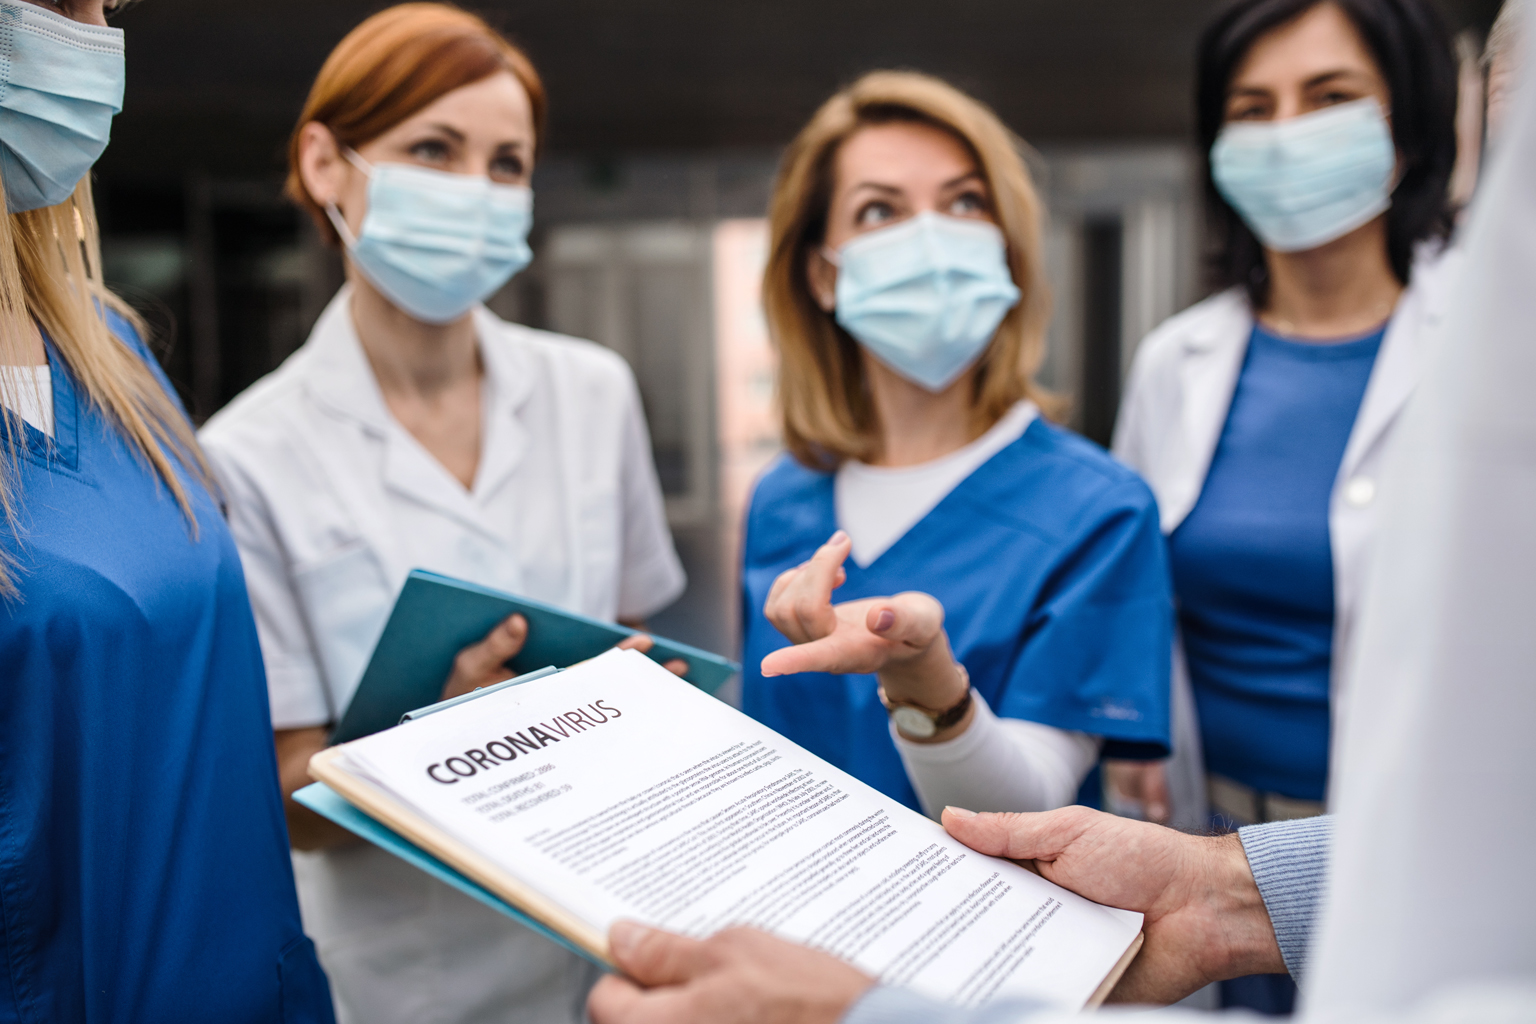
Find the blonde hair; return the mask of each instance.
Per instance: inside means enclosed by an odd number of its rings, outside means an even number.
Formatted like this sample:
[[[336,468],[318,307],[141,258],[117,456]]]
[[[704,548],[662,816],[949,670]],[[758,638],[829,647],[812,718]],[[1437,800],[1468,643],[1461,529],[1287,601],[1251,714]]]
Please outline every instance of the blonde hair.
[[[106,288],[102,280],[99,235],[88,176],[67,200],[55,206],[0,216],[0,366],[30,363],[28,345],[36,322],[76,381],[85,401],[97,408],[118,429],[174,495],[195,537],[196,525],[187,492],[172,466],[172,457],[207,487],[213,481],[188,421],[140,355],[112,333],[105,319],[109,311],[123,317],[143,337],[143,323],[132,309]],[[23,441],[19,415],[0,416],[0,431],[6,455],[0,461],[0,508],[10,532],[20,540],[18,488]],[[15,564],[0,551],[0,595],[16,595]],[[11,409],[19,408],[14,384],[0,376],[0,399]],[[0,185],[0,208],[5,201]]]
[[[837,153],[843,143],[866,126],[913,121],[946,130],[969,149],[989,190],[995,219],[1006,239],[1009,269],[1023,296],[1007,315],[977,364],[972,410],[985,429],[1019,400],[1029,398],[1054,415],[1060,402],[1032,380],[1042,359],[1050,306],[1041,246],[1042,207],[1021,154],[1023,145],[989,108],[938,78],[913,72],[870,72],[825,102],[787,149],[779,171],[770,208],[770,248],[762,289],[765,317],[779,355],[778,388],[784,443],[795,459],[812,468],[831,469],[847,459],[867,460],[878,453],[879,422],[866,382],[858,345],[817,302],[808,281],[809,258],[823,246]]]

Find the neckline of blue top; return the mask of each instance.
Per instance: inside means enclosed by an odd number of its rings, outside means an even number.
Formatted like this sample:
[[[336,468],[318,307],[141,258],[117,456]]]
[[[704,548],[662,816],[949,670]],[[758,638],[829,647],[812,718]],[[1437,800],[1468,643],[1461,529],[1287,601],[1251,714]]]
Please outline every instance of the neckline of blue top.
[[[1314,361],[1330,361],[1360,358],[1375,352],[1383,340],[1390,322],[1384,323],[1367,333],[1327,339],[1302,338],[1285,335],[1269,329],[1256,321],[1253,328],[1251,341],[1268,346],[1279,354],[1296,359]]]

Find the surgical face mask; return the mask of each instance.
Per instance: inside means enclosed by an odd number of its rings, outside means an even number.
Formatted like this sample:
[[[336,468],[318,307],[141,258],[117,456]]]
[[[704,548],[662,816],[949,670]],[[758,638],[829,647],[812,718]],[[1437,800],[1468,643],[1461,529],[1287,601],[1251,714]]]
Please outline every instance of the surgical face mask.
[[[56,205],[67,200],[107,146],[112,118],[122,107],[125,73],[123,30],[81,24],[20,0],[0,0],[0,169],[9,211],[14,213]]]
[[[1211,150],[1211,169],[1217,188],[1266,247],[1277,252],[1301,252],[1328,243],[1371,221],[1389,208],[1396,160],[1391,131],[1376,100],[1367,98],[1277,122],[1227,124]]]
[[[454,174],[401,164],[371,165],[348,149],[346,157],[369,177],[367,213],[355,237],[333,203],[327,205],[327,213],[346,245],[354,264],[391,302],[416,319],[430,324],[454,321],[494,293],[533,258],[526,240],[532,221],[532,190],[526,187],[497,184],[484,177]]]
[[[980,357],[1008,311],[1019,302],[1021,294],[1011,278],[1003,233],[993,224],[924,212],[906,221],[855,238],[827,258],[838,267],[835,320],[877,359],[905,378],[935,393],[944,390]]]

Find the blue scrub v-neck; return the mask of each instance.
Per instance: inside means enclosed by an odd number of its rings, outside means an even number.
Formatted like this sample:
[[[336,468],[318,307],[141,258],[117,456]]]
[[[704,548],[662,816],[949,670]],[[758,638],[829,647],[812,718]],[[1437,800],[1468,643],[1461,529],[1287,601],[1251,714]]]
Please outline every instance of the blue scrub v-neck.
[[[833,596],[839,602],[918,589],[934,595],[944,605],[950,642],[978,691],[999,714],[1104,736],[1126,752],[1146,755],[1167,752],[1172,607],[1164,549],[1152,494],[1137,476],[1088,442],[1039,419],[1014,441],[966,477],[922,519],[867,567],[847,562],[847,581]],[[759,669],[763,656],[788,643],[761,613],[774,578],[808,558],[836,529],[833,474],[807,469],[786,456],[774,463],[758,483],[748,515],[743,568],[744,710],[869,784],[916,809],[919,805],[892,743],[874,675],[803,674],[765,679]]]

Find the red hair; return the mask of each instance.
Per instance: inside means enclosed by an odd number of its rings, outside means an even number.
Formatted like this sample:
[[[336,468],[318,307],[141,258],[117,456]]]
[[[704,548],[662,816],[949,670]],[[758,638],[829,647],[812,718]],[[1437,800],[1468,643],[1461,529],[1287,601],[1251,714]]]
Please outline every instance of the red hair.
[[[299,173],[299,143],[303,127],[313,122],[326,126],[341,146],[356,148],[382,135],[447,93],[507,70],[521,83],[531,102],[536,147],[542,143],[548,103],[541,79],[527,56],[478,16],[446,3],[415,2],[397,5],[365,19],[340,42],[326,60],[314,82],[289,143],[285,194],[309,212],[324,237],[337,246],[340,240],[321,207],[308,192]]]

